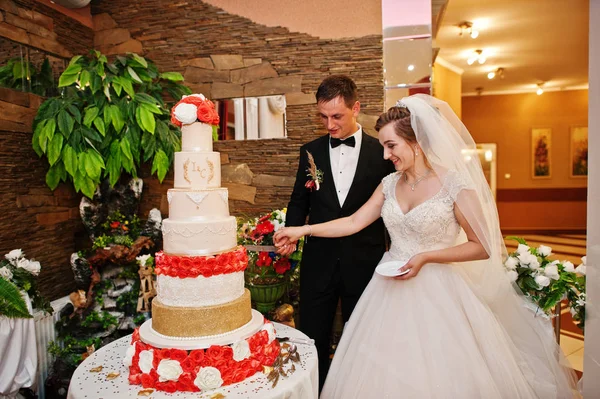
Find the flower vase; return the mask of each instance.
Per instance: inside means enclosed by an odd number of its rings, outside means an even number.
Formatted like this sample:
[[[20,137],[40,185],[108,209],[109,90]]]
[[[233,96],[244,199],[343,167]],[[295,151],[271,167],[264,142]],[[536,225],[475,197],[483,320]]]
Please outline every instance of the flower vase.
[[[246,284],[246,288],[250,291],[252,301],[255,305],[258,311],[265,315],[275,308],[277,301],[284,295],[286,287],[286,282],[280,282],[282,283],[260,285],[250,284]]]

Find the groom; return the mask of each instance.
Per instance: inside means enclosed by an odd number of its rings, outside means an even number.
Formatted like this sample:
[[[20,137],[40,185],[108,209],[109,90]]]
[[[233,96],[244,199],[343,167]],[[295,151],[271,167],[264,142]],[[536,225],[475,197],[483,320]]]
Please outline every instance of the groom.
[[[334,75],[323,80],[316,93],[318,115],[329,133],[301,147],[299,166],[293,191],[287,210],[286,225],[291,226],[320,223],[351,215],[367,201],[385,176],[395,170],[392,163],[383,159],[383,149],[377,140],[363,132],[356,119],[360,110],[356,85],[348,76]],[[329,367],[329,340],[338,301],[341,297],[343,321],[348,320],[359,298],[369,281],[386,248],[383,221],[379,220],[352,236],[332,239],[327,238],[307,237],[303,253],[300,281],[300,329],[316,342],[319,360],[319,390],[323,386]],[[295,245],[290,245],[282,251],[285,255],[294,251]]]

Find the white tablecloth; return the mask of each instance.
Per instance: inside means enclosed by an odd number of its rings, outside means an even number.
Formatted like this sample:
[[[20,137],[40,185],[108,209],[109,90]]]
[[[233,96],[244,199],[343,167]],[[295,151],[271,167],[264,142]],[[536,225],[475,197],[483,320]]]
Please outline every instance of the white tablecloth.
[[[301,359],[301,363],[295,363],[295,371],[286,377],[280,377],[279,381],[274,388],[267,380],[266,375],[260,372],[240,383],[204,393],[169,393],[154,391],[150,397],[154,399],[188,398],[201,399],[207,399],[216,393],[220,392],[228,399],[255,398],[266,399],[318,399],[318,365],[316,348],[312,345],[296,344]],[[122,360],[131,341],[131,335],[115,341],[100,349],[81,363],[73,375],[69,388],[68,399],[101,399],[136,398],[139,391],[143,389],[140,385],[129,385],[128,380],[128,369],[123,365]],[[274,323],[278,337],[307,338],[304,334],[297,330],[278,323]],[[107,380],[106,375],[111,372],[120,372],[119,376],[112,380]],[[102,371],[93,373],[88,370],[103,365]],[[285,370],[289,369],[288,365]]]
[[[37,358],[36,340],[35,333],[34,319],[17,319],[0,316],[0,398],[10,397],[16,397],[20,388],[28,388],[33,386],[36,378]],[[31,302],[28,296],[24,295],[27,306],[30,313],[32,312],[32,307]]]

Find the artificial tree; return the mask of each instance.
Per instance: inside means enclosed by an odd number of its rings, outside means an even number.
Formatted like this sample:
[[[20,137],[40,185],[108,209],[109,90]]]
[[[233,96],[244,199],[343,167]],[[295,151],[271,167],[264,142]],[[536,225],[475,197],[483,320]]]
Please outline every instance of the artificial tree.
[[[136,177],[140,166],[147,161],[152,164],[151,172],[162,182],[173,160],[173,154],[180,149],[180,130],[170,123],[170,110],[165,100],[178,101],[182,95],[191,93],[190,89],[182,84],[183,78],[180,73],[172,72],[160,73],[153,63],[134,53],[118,56],[111,62],[100,52],[92,50],[88,56],[74,56],[59,79],[60,96],[47,99],[40,107],[34,120],[32,145],[38,156],[45,156],[49,162],[50,168],[46,175],[46,182],[51,189],[55,189],[61,181],[73,183],[75,190],[91,198],[103,179],[107,179],[113,187],[123,173]]]

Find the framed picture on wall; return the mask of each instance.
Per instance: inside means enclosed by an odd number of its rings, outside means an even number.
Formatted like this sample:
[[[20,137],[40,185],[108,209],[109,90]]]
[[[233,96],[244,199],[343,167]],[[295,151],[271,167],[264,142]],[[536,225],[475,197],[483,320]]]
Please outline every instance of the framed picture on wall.
[[[532,178],[551,178],[551,128],[533,128],[531,132],[532,173]]]
[[[585,178],[588,174],[588,126],[584,127],[571,127],[570,132],[570,176],[576,178],[582,177]]]

